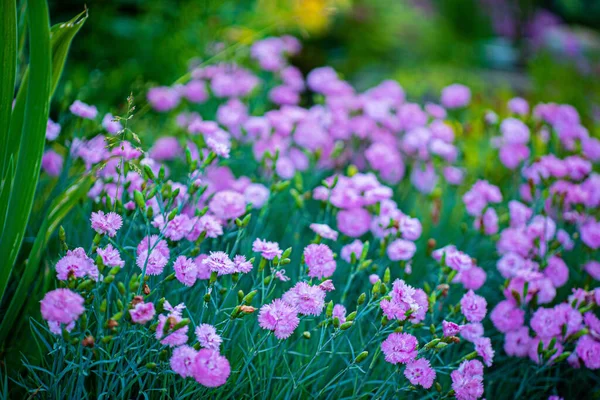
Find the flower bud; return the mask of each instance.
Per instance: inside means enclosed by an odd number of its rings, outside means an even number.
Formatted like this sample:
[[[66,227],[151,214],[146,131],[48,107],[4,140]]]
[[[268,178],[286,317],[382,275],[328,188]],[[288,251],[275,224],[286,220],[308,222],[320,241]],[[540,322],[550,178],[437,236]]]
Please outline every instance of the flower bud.
[[[311,333],[308,331],[304,331],[303,333],[303,337],[306,339],[310,339],[311,337]]]
[[[340,330],[346,330],[350,328],[353,324],[353,322],[351,321],[347,321],[349,322],[346,322],[340,326]]]
[[[368,351],[363,351],[355,358],[354,363],[359,363],[363,361],[367,358],[368,354],[369,354]]]

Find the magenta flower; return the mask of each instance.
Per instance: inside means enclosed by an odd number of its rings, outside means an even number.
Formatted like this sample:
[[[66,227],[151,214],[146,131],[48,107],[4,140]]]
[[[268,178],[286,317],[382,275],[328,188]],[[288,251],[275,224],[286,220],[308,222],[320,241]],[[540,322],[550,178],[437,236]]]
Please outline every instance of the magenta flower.
[[[57,277],[60,280],[66,280],[71,276],[79,278],[89,277],[94,280],[98,280],[99,274],[98,269],[92,259],[88,257],[83,248],[80,247],[72,250],[68,250],[66,255],[58,261],[56,265]]]
[[[335,241],[337,240],[338,236],[338,232],[334,230],[326,224],[321,224],[313,223],[308,227],[314,232],[323,238],[328,239]]]
[[[351,254],[355,255],[356,260],[360,259],[362,254],[364,245],[360,240],[356,239],[351,243],[342,247],[340,255],[342,259],[349,263],[351,262]]]
[[[42,158],[42,169],[50,176],[54,177],[59,175],[62,170],[63,165],[64,161],[62,156],[53,150],[47,150],[44,154]]]
[[[85,119],[95,119],[98,112],[96,107],[89,105],[78,100],[75,100],[68,109],[75,115]]]
[[[246,259],[247,258],[243,255],[236,255],[233,260],[234,266],[234,271],[238,273],[247,273],[251,271],[253,267],[252,263]]]
[[[295,307],[299,314],[306,315],[320,315],[325,305],[324,301],[326,293],[318,286],[312,286],[304,282],[299,282],[284,294],[282,298],[284,302],[293,307]]]
[[[110,237],[114,237],[116,233],[121,227],[123,223],[122,217],[114,212],[110,212],[106,215],[102,210],[97,212],[93,212],[91,216],[91,227],[99,234],[106,234]]]
[[[404,372],[404,376],[414,385],[420,385],[428,390],[432,386],[434,381],[436,377],[436,372],[431,368],[430,363],[427,359],[421,358],[415,360],[408,363]]]
[[[308,276],[321,279],[332,276],[336,268],[336,264],[333,253],[327,245],[323,244],[310,244],[305,248],[303,253],[305,262],[308,267]]]
[[[487,304],[486,300],[482,297],[477,295],[470,289],[462,298],[460,302],[461,307],[461,311],[466,318],[470,322],[478,322],[482,321],[485,316],[487,312]]]
[[[41,301],[41,312],[42,316],[46,321],[55,323],[68,325],[77,320],[85,310],[83,297],[76,293],[68,289],[64,289],[60,288],[47,292],[43,299]]]
[[[459,367],[459,368],[451,373],[452,384],[452,388],[455,392],[455,395],[458,400],[475,400],[481,398],[484,392],[483,379],[483,365],[477,360],[472,360],[468,361],[464,361]]]
[[[196,281],[198,274],[198,269],[196,263],[191,258],[187,258],[184,256],[179,256],[176,260],[173,266],[177,280],[186,286],[190,287],[193,286]]]
[[[355,209],[340,210],[337,215],[337,225],[340,232],[350,237],[359,237],[366,233],[369,229],[371,221],[371,217],[368,211],[362,208],[353,208]]]
[[[407,240],[401,239],[396,239],[388,245],[387,250],[387,254],[390,260],[395,261],[403,260],[404,261],[410,260],[414,255],[416,251],[416,245],[412,242]]]
[[[122,131],[123,127],[121,123],[117,120],[114,120],[114,118],[112,114],[108,113],[103,118],[102,123],[102,127],[109,133],[114,135]]]
[[[527,356],[530,346],[531,339],[529,335],[529,330],[526,326],[522,326],[516,330],[508,332],[505,334],[504,350],[509,356],[523,357]]]
[[[217,387],[225,384],[231,372],[229,361],[217,351],[209,349],[200,349],[194,359],[192,366],[192,374],[195,380],[202,385],[208,387]]]
[[[54,141],[59,135],[61,131],[61,128],[60,124],[56,123],[50,119],[49,118],[47,122],[46,133],[46,139],[49,141]]]
[[[589,247],[594,250],[600,248],[600,222],[596,221],[591,217],[590,220],[582,225],[579,229],[581,236],[581,240]]]
[[[110,267],[123,267],[125,263],[121,258],[119,251],[112,246],[112,244],[108,244],[104,249],[98,248],[96,251],[101,257],[103,264]]]
[[[202,347],[218,351],[221,344],[222,340],[221,336],[217,334],[215,327],[209,324],[202,324],[195,328],[195,333],[197,338],[199,342]]]
[[[416,337],[407,333],[392,333],[381,343],[381,348],[385,356],[385,360],[390,363],[395,364],[401,363],[405,364],[415,359],[417,355],[417,348],[418,342]]]
[[[224,220],[231,220],[242,216],[246,211],[246,203],[243,195],[239,193],[229,190],[224,190],[215,194],[209,203],[209,210],[217,217]]]
[[[173,313],[168,316],[162,314],[158,316],[159,322],[156,328],[155,336],[157,340],[160,340],[160,343],[171,347],[180,346],[186,343],[188,339],[187,335],[189,328],[187,325],[174,331],[173,330],[176,324],[182,320],[181,316]],[[167,327],[165,333],[165,326]]]
[[[202,259],[202,264],[209,268],[211,272],[217,272],[219,276],[234,273],[235,269],[235,263],[231,260],[227,254],[221,251],[216,252],[210,252],[209,256],[203,260]]]
[[[579,339],[577,343],[576,350],[577,355],[583,362],[586,367],[590,369],[595,370],[600,368],[600,341],[596,340],[590,335],[584,335]]]
[[[443,335],[446,337],[451,336],[456,336],[460,332],[461,328],[458,324],[444,320],[442,322]]]
[[[193,364],[198,351],[189,346],[183,345],[175,349],[170,359],[170,365],[172,370],[179,375],[184,378],[189,377],[193,375]]]
[[[243,193],[246,203],[251,203],[253,208],[257,209],[261,208],[265,205],[269,198],[270,194],[270,190],[262,184],[255,183],[251,183],[245,188]]]
[[[485,365],[489,367],[492,365],[493,359],[495,353],[492,347],[490,338],[482,337],[474,341],[476,351],[479,356],[484,360]]]
[[[512,301],[504,300],[496,305],[490,314],[490,318],[495,326],[499,331],[504,333],[519,329],[524,323],[525,312],[516,306]]]
[[[259,324],[261,328],[274,331],[275,336],[279,339],[286,339],[292,334],[299,324],[299,319],[297,315],[297,311],[295,307],[289,305],[281,299],[275,299],[272,303],[263,305],[260,310],[258,318]]]
[[[465,107],[470,103],[471,99],[471,92],[469,88],[463,85],[459,84],[453,84],[446,87],[442,90],[441,97],[441,103],[445,108],[449,109],[453,109]]]
[[[155,309],[154,304],[150,302],[148,303],[141,302],[136,304],[133,308],[129,310],[129,312],[133,322],[139,324],[144,324],[148,322],[154,318],[155,314]]]
[[[176,89],[168,87],[156,87],[152,88],[148,91],[147,96],[148,101],[156,111],[163,112],[170,110],[174,108],[179,104],[180,100],[180,94]]]
[[[283,251],[279,247],[278,243],[274,242],[269,242],[265,240],[259,239],[257,238],[253,243],[252,250],[255,252],[261,253],[262,257],[269,260],[273,260],[276,257],[281,257]]]
[[[345,307],[341,304],[337,304],[333,307],[332,316],[334,318],[338,318],[338,319],[341,325],[342,324],[346,322],[346,315],[347,311]]]

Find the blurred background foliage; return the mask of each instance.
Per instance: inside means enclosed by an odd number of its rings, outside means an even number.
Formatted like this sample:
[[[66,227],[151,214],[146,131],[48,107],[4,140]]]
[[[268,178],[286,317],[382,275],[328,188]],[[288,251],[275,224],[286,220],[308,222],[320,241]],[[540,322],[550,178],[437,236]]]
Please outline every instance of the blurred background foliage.
[[[63,109],[76,97],[107,109],[123,103],[129,91],[141,96],[149,84],[171,84],[184,74],[191,64],[217,57],[221,59],[235,58],[238,51],[244,51],[244,45],[265,36],[291,32],[303,39],[304,51],[293,62],[305,72],[317,66],[330,64],[361,90],[390,76],[400,81],[410,97],[436,100],[442,87],[454,82],[467,84],[487,99],[504,99],[516,94],[538,100],[573,103],[587,120],[600,118],[600,1],[594,0],[235,0],[104,0],[90,3],[90,18],[72,48],[67,73],[56,99],[63,103],[55,105]],[[83,8],[82,2],[75,0],[50,0],[52,21],[60,21]],[[230,46],[235,46],[234,51],[222,52]]]

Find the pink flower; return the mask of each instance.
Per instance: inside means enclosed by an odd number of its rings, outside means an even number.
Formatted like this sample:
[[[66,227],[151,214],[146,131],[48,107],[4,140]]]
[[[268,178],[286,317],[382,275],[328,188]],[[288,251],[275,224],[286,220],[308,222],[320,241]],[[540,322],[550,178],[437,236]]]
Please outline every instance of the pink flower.
[[[381,343],[381,348],[385,356],[385,360],[390,363],[395,364],[401,363],[405,364],[415,359],[417,355],[417,346],[418,342],[416,337],[407,333],[392,333]]]
[[[541,339],[556,337],[561,335],[563,325],[565,321],[556,311],[555,309],[545,308],[540,308],[536,310],[531,319],[531,327]]]
[[[41,301],[41,312],[42,316],[46,321],[51,322],[68,325],[77,320],[85,310],[83,297],[76,293],[68,289],[59,288],[48,292]]]
[[[491,312],[490,317],[494,325],[499,331],[504,333],[518,329],[523,325],[524,321],[525,312],[514,305],[514,303],[508,300],[504,300],[497,304]]]
[[[353,208],[355,209],[340,210],[337,214],[337,225],[340,232],[350,237],[359,237],[366,233],[369,229],[371,218],[369,212],[362,208]]]
[[[461,108],[466,106],[470,103],[471,99],[471,92],[469,88],[463,85],[459,84],[453,84],[446,87],[442,90],[441,97],[441,104],[446,108],[450,109]]]
[[[170,160],[175,158],[179,156],[184,152],[176,137],[164,136],[157,139],[152,147],[149,152],[152,159],[158,161]]]
[[[216,252],[210,252],[209,256],[202,260],[202,264],[206,266],[213,272],[217,272],[219,276],[234,273],[235,267],[234,263],[225,252],[218,251]]]
[[[410,260],[414,255],[416,251],[416,246],[413,242],[402,239],[397,239],[388,245],[387,250],[387,254],[390,260],[395,261],[403,260],[404,261]]]
[[[278,243],[274,242],[269,242],[265,240],[259,239],[257,238],[253,243],[252,251],[261,253],[262,257],[269,260],[273,260],[276,257],[281,257],[283,251],[279,247]]]
[[[477,354],[484,360],[485,365],[489,367],[492,365],[494,354],[495,353],[492,347],[490,338],[482,337],[477,339],[476,339],[474,343]]]
[[[303,253],[305,262],[308,267],[308,276],[321,279],[332,276],[336,268],[336,264],[333,253],[327,245],[323,244],[310,244],[305,248]]]
[[[209,96],[207,91],[205,82],[201,80],[191,80],[184,86],[183,90],[183,94],[190,102],[197,103],[202,103],[206,101]]]
[[[199,254],[194,260],[197,266],[198,274],[197,278],[203,280],[209,279],[211,275],[211,273],[210,266],[203,263],[203,259],[204,261],[209,256],[205,254]]]
[[[512,331],[506,333],[505,338],[504,349],[507,354],[511,356],[523,357],[527,356],[529,350],[531,339],[529,335],[529,330],[526,326],[522,326],[516,330]]]
[[[475,342],[478,338],[482,337],[484,333],[484,329],[482,323],[467,323],[469,324],[462,325],[460,330],[460,334],[462,338],[466,340],[471,342]]]
[[[49,118],[47,122],[46,133],[46,139],[50,141],[52,141],[56,139],[59,135],[61,131],[61,127],[60,124],[56,123],[50,119]]]
[[[239,193],[229,190],[223,190],[214,195],[209,204],[209,210],[217,217],[224,220],[231,220],[240,217],[246,213],[246,203],[243,195]]]
[[[486,300],[482,297],[477,295],[470,289],[462,298],[460,302],[461,307],[461,311],[466,318],[470,322],[478,322],[482,321],[485,316],[487,312],[487,304]]]
[[[524,99],[519,97],[516,97],[509,100],[508,105],[509,110],[513,113],[516,114],[523,116],[527,115],[529,112],[529,106],[528,102]]]
[[[42,169],[50,176],[58,176],[62,170],[64,158],[53,150],[47,150],[44,154],[42,158]]]
[[[258,318],[259,324],[261,328],[274,331],[275,336],[279,339],[285,339],[292,335],[292,334],[299,324],[299,320],[296,308],[289,305],[281,299],[275,299],[272,303],[263,305],[260,310]]]
[[[334,230],[327,225],[326,224],[322,224],[312,223],[309,227],[315,233],[323,238],[328,239],[335,241],[337,240],[338,236],[338,232]]]
[[[96,106],[91,106],[78,100],[76,100],[68,109],[75,115],[85,119],[95,119],[98,112]]]
[[[97,268],[92,259],[87,256],[84,249],[80,247],[73,250],[69,250],[65,256],[58,261],[56,265],[57,277],[60,280],[67,280],[71,275],[76,278],[82,278],[88,276],[94,280],[98,280],[99,273]]]
[[[482,268],[475,266],[460,272],[456,277],[463,285],[467,289],[477,290],[482,287],[486,280],[487,276],[485,272]]]
[[[578,340],[576,348],[576,352],[578,356],[583,362],[586,367],[593,370],[600,368],[600,341],[595,340],[591,335],[584,335]]]
[[[179,256],[176,260],[173,266],[177,280],[186,286],[190,287],[193,286],[196,281],[198,273],[197,265],[191,258],[187,258],[184,256]]]
[[[548,259],[548,264],[543,272],[550,280],[554,286],[558,288],[562,286],[568,281],[569,275],[569,270],[565,262],[558,256],[553,256]]]
[[[193,366],[194,360],[198,352],[191,347],[186,345],[175,348],[170,359],[170,365],[172,370],[179,375],[184,378],[192,376],[193,372]]]
[[[104,265],[110,267],[123,267],[125,263],[121,258],[119,251],[112,246],[112,244],[108,244],[104,249],[100,248],[96,250],[97,253],[101,258]]]
[[[589,247],[594,250],[600,248],[600,222],[596,221],[591,217],[590,220],[582,225],[579,229],[581,236],[581,240]]]
[[[364,245],[360,240],[356,239],[351,243],[342,247],[341,254],[340,254],[342,259],[349,263],[351,262],[351,256],[353,253],[357,261],[362,255]]]
[[[332,317],[334,318],[338,318],[338,319],[341,325],[342,324],[346,322],[346,315],[347,311],[345,307],[341,304],[336,304],[333,309],[332,313]]]
[[[326,293],[318,286],[312,286],[305,282],[298,282],[297,284],[285,293],[282,298],[284,302],[293,307],[295,307],[299,314],[306,315],[320,315],[325,305],[324,301]]]
[[[227,359],[216,351],[209,349],[200,349],[194,359],[192,366],[192,374],[195,380],[202,385],[208,387],[217,387],[225,384],[231,372],[231,368]]]
[[[453,322],[449,322],[445,320],[442,321],[443,335],[446,337],[459,335],[458,334],[462,328],[457,324]]]
[[[163,112],[170,110],[174,108],[179,104],[180,100],[180,94],[176,89],[168,87],[156,87],[152,88],[148,91],[147,96],[148,101],[156,111]]]
[[[195,333],[197,338],[199,342],[202,347],[218,351],[221,344],[222,340],[221,336],[217,334],[215,327],[209,324],[202,324],[195,328]]]
[[[482,396],[484,391],[483,380],[483,365],[477,360],[471,360],[469,361],[464,361],[459,367],[459,368],[451,373],[452,384],[452,388],[455,392],[455,395],[458,400],[474,400],[478,399]]]
[[[251,203],[253,208],[258,209],[263,207],[266,203],[270,195],[270,192],[268,188],[261,184],[255,183],[250,183],[244,190],[244,198],[247,203]]]
[[[173,313],[168,316],[163,315],[165,314],[158,315],[159,322],[156,328],[155,336],[158,341],[159,339],[161,344],[173,347],[182,345],[186,343],[188,339],[187,333],[189,329],[189,326],[184,326],[174,331],[173,330],[176,324],[182,320],[181,316]]]
[[[251,271],[253,267],[252,263],[249,261],[247,261],[245,256],[241,255],[236,255],[233,260],[235,267],[234,266],[234,271],[238,273],[247,273]]]
[[[155,314],[155,308],[153,303],[147,303],[141,302],[136,304],[133,308],[129,310],[129,312],[133,322],[139,324],[144,324],[148,322],[154,318]]]
[[[404,372],[404,376],[414,385],[420,385],[428,390],[432,386],[434,381],[436,377],[436,373],[431,367],[430,363],[427,359],[421,358],[415,360],[408,363]]]
[[[172,220],[167,222],[166,227],[164,231],[164,236],[173,241],[179,241],[183,239],[190,231],[191,226],[189,217],[184,214],[175,216]]]
[[[113,114],[107,113],[104,117],[102,121],[102,127],[109,133],[114,135],[115,134],[119,133],[123,128],[122,124],[117,120],[114,120]]]
[[[600,280],[600,262],[593,260],[591,260],[586,263],[583,267],[583,268],[592,278],[596,280]]]
[[[122,217],[114,212],[110,212],[105,215],[103,211],[100,211],[91,213],[91,227],[99,234],[106,234],[110,237],[114,237],[116,233],[121,227],[123,223]]]
[[[213,139],[214,138],[207,138],[206,143],[209,149],[215,153],[216,155],[221,157],[227,159],[230,157],[230,145],[227,143]]]

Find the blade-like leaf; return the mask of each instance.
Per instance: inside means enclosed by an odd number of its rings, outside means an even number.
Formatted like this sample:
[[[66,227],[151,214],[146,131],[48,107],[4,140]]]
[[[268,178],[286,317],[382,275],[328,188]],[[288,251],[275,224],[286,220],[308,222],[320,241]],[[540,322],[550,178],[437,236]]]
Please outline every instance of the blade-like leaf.
[[[28,292],[36,277],[38,277],[39,267],[41,261],[47,244],[51,236],[65,217],[81,199],[85,198],[93,182],[91,175],[84,175],[53,201],[41,225],[26,263],[22,276],[20,276],[19,283],[15,292],[11,299],[0,329],[0,343],[3,343],[6,338],[8,333],[13,329],[13,324],[28,301],[36,301],[40,299],[35,296],[30,296]]]
[[[18,154],[14,181],[18,184],[13,188],[8,206],[9,210],[0,242],[0,253],[4,258],[3,265],[0,269],[0,298],[2,298],[21,245],[31,210],[40,172],[41,161],[45,140],[45,134],[49,110],[50,94],[52,86],[52,73],[49,18],[46,0],[29,0],[27,11],[29,21],[30,43],[30,54],[29,77],[23,123],[21,129],[17,131],[21,138]],[[13,121],[11,117],[11,135]]]
[[[0,0],[0,34],[2,38],[2,43],[0,46],[0,145],[0,180],[4,176],[10,157],[5,157],[6,144],[8,140],[8,134],[12,104],[15,88],[15,84],[17,57],[17,43],[18,37],[17,33],[16,0]]]

